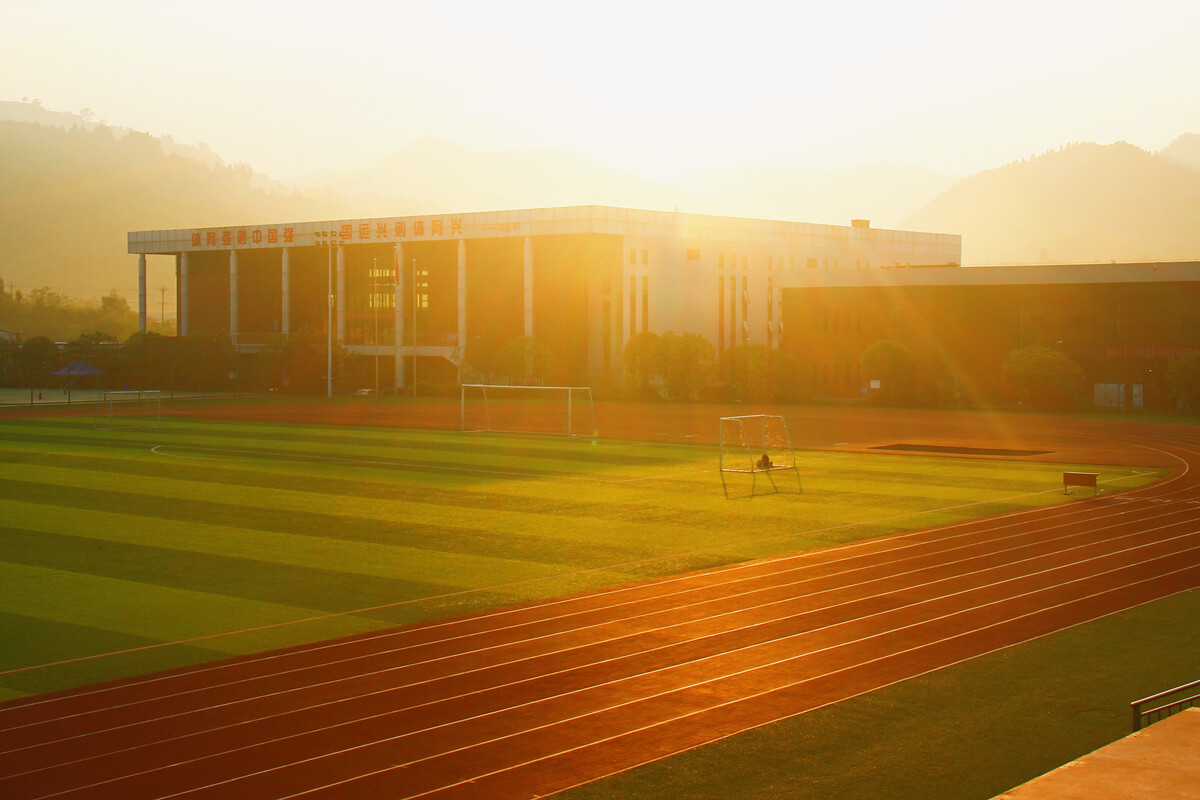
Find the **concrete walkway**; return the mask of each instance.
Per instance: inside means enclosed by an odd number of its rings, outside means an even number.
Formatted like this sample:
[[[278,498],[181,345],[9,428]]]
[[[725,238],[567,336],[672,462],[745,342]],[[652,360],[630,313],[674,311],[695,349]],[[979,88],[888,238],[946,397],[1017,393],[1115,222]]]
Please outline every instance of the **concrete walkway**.
[[[995,800],[1142,800],[1149,797],[1158,800],[1200,800],[1200,708],[1192,708],[1165,719],[1001,795]]]

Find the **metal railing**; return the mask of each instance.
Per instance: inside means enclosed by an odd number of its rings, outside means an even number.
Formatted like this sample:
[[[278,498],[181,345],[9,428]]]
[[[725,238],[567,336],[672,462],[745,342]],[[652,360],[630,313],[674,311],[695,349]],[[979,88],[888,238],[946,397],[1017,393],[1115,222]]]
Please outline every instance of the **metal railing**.
[[[1131,703],[1132,717],[1132,729],[1135,733],[1151,722],[1155,722],[1189,707],[1195,706],[1200,694],[1200,680],[1140,699]],[[1144,710],[1143,707],[1189,691],[1195,692],[1189,696]]]

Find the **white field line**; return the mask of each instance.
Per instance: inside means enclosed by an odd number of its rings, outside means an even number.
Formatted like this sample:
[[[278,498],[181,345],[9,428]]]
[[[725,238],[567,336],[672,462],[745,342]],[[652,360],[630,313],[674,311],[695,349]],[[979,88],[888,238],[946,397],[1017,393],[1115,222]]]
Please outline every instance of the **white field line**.
[[[283,711],[172,737],[156,739],[152,744],[159,744],[228,729],[350,701],[456,678],[535,660],[549,658],[573,651],[610,644],[626,639],[632,639],[690,625],[729,617],[774,606],[780,606],[819,596],[863,587],[879,582],[941,569],[983,559],[993,558],[1008,552],[1028,548],[1033,545],[1022,545],[947,562],[943,562],[850,584],[845,584],[749,606],[744,606],[729,612],[722,612],[602,639],[598,639],[525,657],[498,662],[457,672],[450,672],[430,678],[390,686],[385,689],[356,694],[324,702],[291,708]],[[643,613],[604,622],[503,643],[454,653],[377,670],[310,683],[288,689],[254,695],[173,714],[160,715],[125,724],[54,739],[4,751],[0,754],[9,754],[59,744],[73,740],[111,733],[157,722],[183,718],[195,714],[270,698],[276,698],[290,694],[405,670],[434,663],[481,654],[494,650],[500,650],[513,645],[551,639],[658,615],[670,614],[680,610],[723,602],[736,597],[777,591],[817,580],[832,578],[867,568],[860,568],[837,573],[780,584],[703,601],[678,607]],[[1184,523],[1187,520],[1148,530],[1140,530],[1105,539],[1087,542],[1083,544],[1043,553],[993,566],[958,573],[949,576],[853,598],[831,604],[805,609],[801,611],[688,639],[689,643],[745,631],[812,614],[820,613],[887,596],[895,592],[921,589],[986,573],[992,571],[1010,568],[1015,565],[1053,558],[1068,552],[1111,544],[1120,540],[1143,535]],[[457,695],[440,698],[437,702],[448,701],[494,689],[516,685],[551,675],[559,674],[674,647],[681,643],[669,643],[627,655],[601,659],[558,671]],[[110,706],[100,709],[56,718],[51,721],[59,721],[133,706],[210,690],[213,686],[159,697],[151,699]],[[1100,555],[1064,566],[1069,566],[1106,557],[1116,553],[1122,553],[1153,546],[1182,537],[1172,537]],[[222,689],[241,683],[272,678],[319,667],[307,667],[233,682],[216,687]],[[139,745],[56,765],[61,766],[138,749],[150,745]],[[1045,543],[1075,538],[1095,531],[1087,531],[1039,541]],[[51,720],[46,720],[7,729],[14,730],[39,725]],[[398,651],[385,651],[360,658],[366,658]],[[358,659],[346,659],[342,664]],[[378,715],[360,718],[371,719]],[[43,771],[47,767],[30,772]],[[351,720],[341,724],[347,724],[356,720]],[[1013,580],[1021,579],[1017,575]],[[1042,574],[1036,572],[1027,574]],[[28,773],[18,773],[11,776]]]
[[[669,577],[646,583],[601,590],[587,595],[557,599],[448,621],[440,621],[397,630],[391,628],[347,642],[320,643],[284,654],[269,654],[236,662],[204,666],[183,674],[134,680],[120,686],[91,690],[0,708],[0,717],[8,710],[67,700],[137,685],[142,685],[271,660],[390,637],[422,632],[442,627],[519,613],[642,589],[649,585],[660,586],[769,565],[781,565],[791,561],[809,559],[818,554],[840,554],[850,550],[902,541],[977,525],[981,530],[943,536],[927,541],[932,544],[958,537],[997,531],[1012,526],[997,523],[1032,514],[1044,513],[1050,520],[1072,515],[1085,516],[1094,509],[1083,502],[1073,504],[1025,509],[989,518],[976,518],[937,528],[906,532],[887,537],[862,540],[832,547],[719,567],[701,572]],[[568,572],[546,578],[538,578],[370,607],[201,636],[2,671],[0,676],[10,674],[214,639],[393,608],[491,590],[496,590],[599,571],[618,570],[670,558],[680,558],[718,550],[724,546],[618,564]],[[774,538],[819,534],[977,505],[972,503],[829,527]],[[927,544],[920,541],[885,548],[879,555]],[[982,502],[996,502],[1058,491],[1046,491]],[[1111,515],[1132,514],[1133,508],[1115,509]],[[1175,482],[1181,475],[1166,478],[1153,486]],[[1130,490],[1120,494],[1125,497],[1140,490]]]
[[[925,558],[935,558],[966,549],[991,546],[1016,539],[1035,537],[1044,531],[1061,529],[1063,524],[1055,521],[1073,515],[1066,513],[1055,515],[1046,521],[1046,526],[1035,529],[1021,528],[1012,533],[997,537],[997,532],[1018,527],[1016,523],[1003,525],[990,529],[960,533],[927,542],[907,544],[875,554],[869,553],[817,564],[802,563],[762,574],[739,577],[719,583],[687,586],[683,589],[609,604],[604,606],[591,607],[513,624],[489,627],[485,630],[465,633],[434,640],[428,640],[344,658],[337,658],[310,665],[273,672],[269,676],[257,675],[221,684],[216,684],[169,694],[160,694],[155,697],[53,718],[58,719],[67,719],[101,712],[108,709],[124,707],[211,690],[214,686],[223,688],[264,679],[337,665],[384,655],[389,655],[426,646],[490,635],[500,631],[511,630],[567,619],[576,616],[614,611],[619,608],[699,592],[709,591],[742,583],[765,580],[827,565],[836,565],[874,556],[884,556],[929,545],[942,545],[968,536],[987,535],[988,539],[945,547],[929,552],[906,556],[889,561],[893,566]],[[848,575],[865,570],[877,568],[882,564],[876,561],[865,565],[822,574],[815,577],[793,582],[797,584],[804,582]],[[406,632],[419,633],[453,624],[448,623],[433,625],[413,631],[405,630],[371,637],[370,641],[385,638],[402,638]],[[1115,510],[1094,521],[1107,521],[1132,514],[1138,509],[1125,507]],[[191,672],[181,675],[173,675],[150,679],[134,685],[140,685],[179,678],[185,679],[196,673]],[[773,584],[765,588],[726,594],[716,600],[756,593],[760,591],[769,591],[778,584]],[[508,641],[494,647],[499,647],[532,641],[558,634],[550,634],[545,636],[530,637]],[[305,649],[298,655],[306,655],[321,649],[335,649],[340,646],[353,646],[352,642],[328,645],[324,648]],[[1173,510],[1164,510],[1159,514],[1144,518],[1140,521],[1150,521],[1179,512]],[[771,564],[779,567],[790,561],[804,561],[802,553],[793,558],[782,559]],[[685,603],[668,610],[686,609],[712,601],[702,601],[698,603]],[[52,698],[44,702],[51,702],[90,695],[93,691],[61,698]],[[1091,527],[1086,533],[1094,533],[1116,527],[1117,524],[1100,527]],[[520,612],[519,608],[484,616],[497,617]],[[461,651],[446,657],[477,653],[489,648]],[[1020,545],[1016,547],[987,552],[982,555],[1007,552],[1027,545]],[[1084,534],[1070,534],[1065,536],[1037,541],[1043,543]],[[12,730],[53,720],[43,720],[36,723],[29,723],[5,729]],[[262,659],[284,659],[293,653],[287,653]],[[548,602],[544,607],[552,607],[569,601]],[[98,689],[94,693],[117,690],[122,686],[111,689]],[[680,582],[677,580],[669,580],[660,585]],[[948,564],[958,563],[970,559],[961,559]],[[570,630],[577,631],[587,628],[576,628]],[[220,666],[208,669],[225,668]],[[733,573],[739,570],[728,570]],[[615,595],[621,592],[611,592]],[[257,658],[254,663],[261,661]]]
[[[981,592],[1041,575],[1049,574],[1147,547],[1196,535],[1199,531],[1190,531],[1175,537],[1098,556],[916,601],[889,609],[683,661],[513,705],[295,761],[178,793],[183,794],[290,767],[432,732],[610,686],[703,663],[849,626],[950,598]],[[794,661],[841,647],[847,647],[887,635],[951,618],[987,607],[1053,590],[1157,561],[1200,550],[1200,544],[1167,554],[1135,562],[1008,596],[864,636],[708,678],[693,684],[630,700],[553,723],[502,736],[497,739],[429,756],[393,767],[408,766],[443,755],[513,737],[553,725],[572,721],[635,703]],[[359,723],[404,713],[457,699],[539,680],[544,676],[530,678],[384,712],[262,741],[191,759],[180,760],[164,766],[125,775],[59,793],[110,784],[115,782],[295,739]],[[597,662],[606,663],[640,656],[632,655]],[[1153,579],[1183,571],[1173,570]],[[568,668],[546,676],[573,671]],[[1196,568],[1195,563],[1182,569]]]
[[[787,720],[914,679],[988,655],[1052,636],[1058,633],[1114,616],[1172,597],[1194,590],[1186,587],[1178,591],[1106,613],[1022,640],[989,649],[892,680],[884,682],[830,701],[755,723],[671,753],[668,757],[673,757],[768,725]],[[599,775],[593,775],[578,783],[554,789],[554,794],[630,771],[661,759],[657,756]],[[645,728],[620,734],[609,739],[614,739],[674,721],[668,720]],[[514,769],[564,754],[556,754],[507,768]],[[834,671],[808,680],[816,680],[838,673]],[[855,669],[862,665],[853,665],[840,671]],[[603,742],[585,744],[579,749]],[[715,709],[700,709],[701,713]],[[437,791],[451,787],[440,787]],[[732,701],[730,705],[740,701]]]
[[[622,732],[615,735],[496,770],[414,795],[410,795],[400,800],[411,800],[498,774],[566,755],[638,733],[722,708],[752,701],[772,693],[794,688],[832,676],[864,667],[877,662],[923,649],[935,647],[944,643],[1052,610],[1088,600],[1155,580],[1186,570],[1186,568],[1165,575],[1139,581],[1054,605],[972,630],[958,633],[943,639],[904,649],[782,686],[727,701],[705,708],[696,710],[665,720],[661,720],[639,728]],[[965,658],[906,676],[898,680],[884,683],[825,704],[791,714],[781,715],[770,720],[718,737],[713,740],[724,739],[742,732],[804,713],[892,685],[994,652],[1048,636],[1060,631],[1056,630],[1049,633],[1042,634],[971,655]],[[404,767],[409,765],[397,765],[381,770],[279,798],[279,800],[287,800]],[[1151,600],[1070,625],[1060,630],[1077,627],[1100,618],[1111,616],[1155,601]]]
[[[626,700],[570,717],[562,718],[508,734],[501,735],[485,741],[477,742],[408,761],[396,763],[386,768],[362,774],[350,779],[312,788],[287,797],[297,797],[334,786],[382,773],[413,766],[434,759],[474,749],[568,723],[575,723],[593,716],[650,700],[695,689],[704,685],[739,677],[768,668],[775,667],[838,649],[861,644],[880,637],[892,635],[898,632],[946,620],[981,609],[1041,593],[1130,568],[1147,562],[1140,562],[1136,564],[1127,564],[1110,570],[1050,586],[1039,587],[1033,590],[922,620],[895,628],[891,628],[854,639],[835,643],[818,649],[760,664],[711,677],[682,686],[677,686],[648,695],[644,695],[631,700]],[[386,743],[390,743],[488,717],[591,690],[620,683],[677,668],[683,665],[672,665],[668,667],[648,671],[634,676],[629,676],[552,696],[469,717],[464,718],[418,730],[392,736],[384,737],[374,741],[352,746],[241,775],[236,777],[202,785],[164,796],[164,798],[177,797],[208,789],[220,787],[245,779],[275,772],[308,763],[344,755]],[[1052,609],[1075,602],[1079,602],[1120,589],[1164,578],[1179,572],[1196,569],[1197,565],[1193,564],[1180,569],[1167,572],[1147,579],[1143,579],[1043,608],[956,634],[934,642],[916,646],[866,660],[853,666],[860,667],[890,657],[937,644],[1004,624],[1035,614],[1040,614]],[[815,679],[811,677],[791,684],[775,686],[768,690],[735,700],[721,703],[704,710],[712,710],[731,703],[744,702],[775,691],[779,691]],[[690,665],[715,658],[727,656],[737,651],[763,646],[763,643],[744,647],[694,661]],[[133,778],[160,770],[150,770],[145,773],[139,772],[80,788],[91,788],[127,778]],[[487,776],[488,775],[474,775],[470,779],[436,788],[441,790]],[[658,722],[646,727],[652,727],[692,715],[700,712],[692,712],[679,717]],[[273,743],[305,735],[308,732],[262,743]],[[249,748],[237,748],[219,755],[225,755],[231,752],[239,752]],[[608,737],[589,744],[599,744],[616,737]],[[1181,551],[1186,552],[1200,550],[1200,545]],[[816,632],[811,631],[783,638],[791,638]],[[847,667],[828,674],[834,674],[851,668]],[[913,606],[932,601],[917,601]],[[622,734],[635,733],[642,729],[636,729]],[[410,797],[417,797],[431,792],[424,792]],[[532,761],[545,760],[546,756]],[[580,748],[571,748],[566,753]],[[891,610],[898,611],[906,607]],[[52,797],[57,795],[46,795]]]

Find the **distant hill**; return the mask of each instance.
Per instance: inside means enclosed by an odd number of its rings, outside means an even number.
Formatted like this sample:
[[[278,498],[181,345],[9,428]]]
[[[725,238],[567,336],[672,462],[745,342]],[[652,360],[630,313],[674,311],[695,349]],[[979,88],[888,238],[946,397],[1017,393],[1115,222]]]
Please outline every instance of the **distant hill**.
[[[1185,133],[1174,140],[1165,148],[1158,153],[1159,156],[1178,165],[1200,172],[1200,134],[1192,133]]]
[[[1023,161],[984,171],[965,179],[901,221],[901,228],[960,233],[963,237],[963,258],[966,265],[998,264],[1174,260],[1200,258],[1200,171],[1183,164],[1196,156],[1195,134],[1179,138],[1167,150],[1155,155],[1123,142],[1105,146],[1089,143],[1076,144]]]
[[[209,226],[279,220],[353,216],[377,207],[371,199],[350,199],[332,193],[308,194],[281,190],[271,191],[253,186],[252,171],[246,166],[210,166],[192,158],[165,154],[158,139],[134,131],[117,138],[107,126],[61,128],[6,120],[0,123],[0,215],[4,222],[5,244],[0,262],[0,275],[8,285],[26,290],[46,286],[71,297],[92,301],[114,289],[136,306],[137,290],[136,259],[126,253],[126,232],[135,230]],[[405,209],[387,208],[388,212],[402,213]]]

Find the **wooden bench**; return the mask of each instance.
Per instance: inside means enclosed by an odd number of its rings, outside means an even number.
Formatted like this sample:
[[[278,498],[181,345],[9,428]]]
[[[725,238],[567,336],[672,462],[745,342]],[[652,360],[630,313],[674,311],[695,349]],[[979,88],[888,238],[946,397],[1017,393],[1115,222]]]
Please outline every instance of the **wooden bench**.
[[[1091,487],[1094,491],[1094,495],[1099,492],[1097,479],[1100,473],[1086,472],[1079,472],[1065,471],[1063,475],[1064,494],[1070,494],[1070,486]]]

